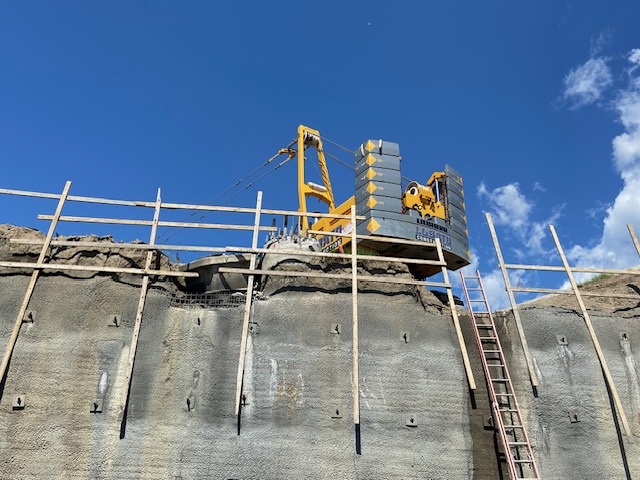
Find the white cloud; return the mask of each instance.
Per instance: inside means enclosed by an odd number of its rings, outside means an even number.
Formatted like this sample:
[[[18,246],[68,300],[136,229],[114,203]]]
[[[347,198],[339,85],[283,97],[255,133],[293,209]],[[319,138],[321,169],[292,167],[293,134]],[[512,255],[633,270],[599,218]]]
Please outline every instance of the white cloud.
[[[621,93],[615,103],[621,122],[626,131],[613,139],[613,153],[614,163],[624,180],[637,177],[640,169],[640,84],[632,84],[631,89]]]
[[[537,255],[549,253],[543,249],[543,241],[547,236],[547,226],[560,218],[562,206],[548,218],[538,222],[531,219],[534,203],[528,199],[521,191],[518,183],[512,183],[490,190],[482,182],[477,191],[479,197],[488,200],[490,212],[495,225],[502,226],[515,233],[526,248],[527,253]],[[522,261],[526,256],[522,250],[515,250],[515,255]]]
[[[600,54],[611,42],[613,34],[612,30],[605,30],[595,37],[592,37],[591,40],[590,57],[594,57]]]
[[[484,288],[491,311],[508,307],[509,303],[501,271],[496,269],[487,274],[481,272],[481,276]],[[472,263],[460,270],[465,277],[476,277],[481,258],[476,251],[472,249],[471,252]],[[451,282],[454,287],[460,290],[460,298],[464,299],[466,307],[466,301],[462,292],[462,287],[459,275],[457,271],[451,278]],[[478,300],[482,299],[481,295],[479,291],[470,291],[469,293],[471,300]],[[484,305],[478,302],[474,302],[474,311],[478,312],[484,309]],[[477,288],[478,284],[476,280],[468,280],[468,288]]]
[[[603,92],[612,82],[612,77],[611,72],[604,57],[591,58],[584,64],[570,71],[564,79],[564,87],[563,98],[572,102],[575,108],[593,103],[601,98]]]
[[[635,49],[631,50],[628,56],[628,60],[632,65],[631,69],[629,70],[630,76],[640,65],[640,49]]]
[[[533,186],[533,191],[547,192],[545,191],[547,190],[540,182],[536,181]]]
[[[606,203],[596,199],[594,206],[588,209],[587,208],[587,213],[590,218],[596,219],[604,215],[612,205],[611,203]]]
[[[501,270],[496,268],[487,274],[482,275],[483,286],[492,311],[500,310],[511,306],[508,297],[504,283],[504,279]],[[512,280],[510,272],[510,281]]]
[[[529,221],[529,216],[533,206],[520,191],[518,183],[512,183],[493,189],[495,190],[489,191],[483,181],[478,188],[478,195],[488,199],[492,208],[492,213],[495,217],[494,222],[497,225],[505,225],[513,229],[519,229],[526,225]]]
[[[632,76],[632,68],[629,86],[621,91],[614,102],[621,123],[625,131],[612,140],[613,163],[624,181],[623,187],[612,204],[606,211],[606,215],[603,221],[603,232],[601,238],[594,247],[575,246],[569,250],[568,257],[579,266],[592,266],[598,268],[628,268],[639,264],[640,260],[632,244],[626,225],[631,224],[636,230],[640,229],[640,79]],[[628,59],[635,66],[640,65],[640,48],[630,51]]]

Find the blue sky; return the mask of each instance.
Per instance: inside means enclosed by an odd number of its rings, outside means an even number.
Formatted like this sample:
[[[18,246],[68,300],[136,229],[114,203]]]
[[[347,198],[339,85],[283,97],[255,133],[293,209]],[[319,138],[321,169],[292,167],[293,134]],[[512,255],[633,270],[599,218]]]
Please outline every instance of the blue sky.
[[[153,201],[158,186],[166,202],[207,203],[295,138],[298,123],[318,129],[326,137],[353,150],[368,137],[400,142],[403,176],[422,182],[448,162],[464,176],[471,248],[497,304],[503,303],[494,255],[483,212],[493,212],[508,263],[556,263],[546,225],[553,222],[574,264],[625,267],[640,263],[624,226],[631,222],[640,233],[640,91],[640,28],[640,3],[628,0],[609,2],[576,0],[531,2],[381,1],[353,2],[121,2],[40,1],[4,3],[0,8],[0,157],[3,188],[59,192],[67,179],[73,181],[72,194]],[[291,162],[232,199],[231,205],[253,206],[257,190],[263,190],[265,207],[297,209],[295,165]],[[35,220],[35,214],[53,211],[54,204],[0,196],[1,221],[46,229],[46,223]],[[337,199],[347,199],[354,191],[352,171],[330,161],[330,171]],[[180,232],[171,242],[222,245],[218,233]],[[148,238],[147,230],[83,229],[81,233],[115,233],[118,238]],[[71,207],[64,212],[116,216],[141,214]],[[524,274],[520,283],[534,285],[539,278]],[[76,224],[60,227],[63,234],[79,232]],[[347,153],[332,151],[344,161],[351,161]]]

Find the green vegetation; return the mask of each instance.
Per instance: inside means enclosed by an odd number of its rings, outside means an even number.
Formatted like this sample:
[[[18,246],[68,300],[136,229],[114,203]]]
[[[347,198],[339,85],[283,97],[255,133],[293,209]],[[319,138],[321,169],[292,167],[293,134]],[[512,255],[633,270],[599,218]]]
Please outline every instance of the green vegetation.
[[[582,287],[592,285],[612,276],[612,274],[598,274],[596,275],[590,279],[578,283],[578,286]]]

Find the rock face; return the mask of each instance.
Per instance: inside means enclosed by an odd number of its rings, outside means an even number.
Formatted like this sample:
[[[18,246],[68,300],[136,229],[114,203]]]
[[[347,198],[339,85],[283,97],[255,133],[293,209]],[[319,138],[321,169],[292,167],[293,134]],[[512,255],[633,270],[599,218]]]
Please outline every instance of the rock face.
[[[109,245],[117,245],[112,236],[104,236],[88,235],[86,236],[56,236],[54,240],[95,243],[95,247],[52,246],[47,257],[48,261],[64,264],[114,267],[121,268],[144,268],[148,251],[119,248],[108,248]],[[0,226],[0,261],[33,263],[37,260],[43,245],[27,245],[10,242],[10,239],[44,240],[47,236],[36,230],[6,224]],[[160,270],[178,270],[180,266],[172,264],[164,253],[160,252],[154,256],[152,268]],[[96,272],[78,271],[63,271],[63,275],[72,278],[88,278],[96,276]],[[22,269],[0,267],[0,272],[9,274],[24,273],[30,274],[32,270],[28,268]],[[112,276],[130,281],[137,282],[137,277],[126,274]],[[173,288],[184,288],[184,282],[172,280]],[[132,243],[144,243],[139,240]]]
[[[468,317],[460,317],[479,389],[470,394],[449,310],[428,292],[408,286],[371,283],[362,285],[359,295],[360,436],[362,453],[357,455],[353,421],[351,300],[350,281],[304,277],[270,277],[262,280],[250,319],[254,327],[248,341],[240,422],[234,415],[236,382],[244,306],[183,308],[171,301],[180,292],[170,281],[154,279],[145,306],[124,431],[118,417],[118,403],[126,388],[124,378],[139,294],[137,282],[124,282],[115,276],[91,275],[89,279],[48,272],[39,279],[28,309],[34,312],[34,321],[22,325],[0,400],[0,478],[206,479],[211,478],[496,479],[509,478],[496,450],[495,433],[484,426],[490,413],[481,365]],[[640,476],[640,383],[637,354],[640,347],[639,309],[631,299],[620,311],[592,310],[591,315],[633,432],[619,436],[599,364],[582,319],[572,308],[530,304],[522,309],[523,325],[541,380],[534,396],[511,315],[497,317],[499,333],[543,479],[571,479],[636,478]],[[29,269],[0,271],[0,339],[7,342],[27,286]],[[43,238],[36,231],[6,229],[0,241],[1,260],[32,260],[38,251],[8,243],[6,239],[17,234]],[[350,266],[298,260],[273,266],[348,274]],[[409,275],[404,266],[378,262],[358,272],[363,275]],[[89,261],[92,254],[69,250],[58,253],[71,261]],[[130,263],[107,251],[98,261]],[[24,399],[24,408],[14,409],[12,404],[17,395]],[[96,400],[102,405],[102,413],[90,413]],[[559,345],[555,335],[565,335],[568,345]],[[579,422],[572,423],[569,412],[577,413]],[[145,256],[132,258],[136,266]]]

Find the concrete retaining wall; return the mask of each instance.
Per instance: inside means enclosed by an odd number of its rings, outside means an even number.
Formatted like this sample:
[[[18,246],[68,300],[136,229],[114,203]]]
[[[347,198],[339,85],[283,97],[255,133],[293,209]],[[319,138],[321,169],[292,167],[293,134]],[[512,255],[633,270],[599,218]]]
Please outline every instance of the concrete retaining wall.
[[[158,284],[148,293],[130,397],[125,437],[121,438],[116,405],[123,391],[124,370],[139,293],[138,285],[100,275],[86,280],[48,274],[38,281],[30,306],[36,321],[22,326],[0,404],[0,478],[206,479],[210,478],[501,479],[494,432],[483,427],[490,413],[480,363],[467,317],[462,319],[479,389],[470,396],[450,316],[436,300],[428,301],[398,289],[378,292],[370,288],[359,295],[360,327],[361,455],[356,455],[352,405],[351,293],[326,287],[289,288],[282,281],[268,298],[255,301],[252,319],[258,329],[249,339],[244,388],[246,395],[239,432],[233,410],[243,307],[216,309],[170,307],[170,285]],[[593,313],[593,320],[632,428],[631,435],[622,437],[629,475],[625,468],[608,395],[594,350],[581,317],[571,310],[548,307],[525,309],[521,316],[540,379],[537,398],[533,395],[512,317],[499,317],[499,331],[543,479],[640,478],[640,389],[637,354],[640,328],[631,310],[620,316]],[[27,285],[28,275],[0,275],[0,336],[5,345]],[[17,393],[25,395],[26,409],[12,410],[12,400]],[[96,415],[88,412],[94,399],[103,399],[104,411]],[[122,315],[120,327],[110,325],[113,315]],[[558,345],[556,335],[565,335],[569,345]],[[568,412],[575,411],[580,422],[571,423]],[[331,333],[337,322],[341,333]],[[406,426],[411,417],[417,426]]]

